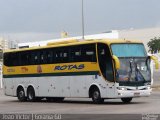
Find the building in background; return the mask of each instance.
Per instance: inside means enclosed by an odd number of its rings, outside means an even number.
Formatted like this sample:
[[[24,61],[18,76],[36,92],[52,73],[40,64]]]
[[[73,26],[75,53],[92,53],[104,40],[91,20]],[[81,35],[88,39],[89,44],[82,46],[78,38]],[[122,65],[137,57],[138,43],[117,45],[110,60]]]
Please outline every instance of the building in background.
[[[123,30],[114,30],[107,32],[106,32],[99,34],[87,35],[83,38],[88,39],[107,39],[105,38],[114,39],[124,39],[128,40],[126,39],[137,40],[141,40],[144,44],[147,50],[149,50],[147,44],[150,40],[151,39],[155,37],[160,37],[160,26],[158,29],[158,27],[156,28],[147,28],[139,29],[135,29],[131,28],[133,29]],[[19,43],[18,45],[19,49],[21,47],[28,47],[39,46],[43,46],[47,44],[49,42],[64,40],[75,39],[82,39],[82,36],[79,36],[75,37],[68,37],[57,39],[53,39],[41,41],[37,40],[37,42],[31,42],[23,43]]]
[[[130,39],[141,40],[144,44],[147,50],[149,50],[148,46],[147,45],[147,44],[150,40],[151,39],[155,37],[160,37],[160,27],[157,27],[153,28],[149,28],[137,29],[123,30],[119,30],[119,38],[122,39]]]
[[[2,37],[0,37],[0,88],[2,88],[2,60],[3,56],[2,58],[3,53],[3,49],[4,50],[8,49],[8,44],[9,44],[7,39],[6,39]]]
[[[0,37],[0,49],[5,50],[9,48],[9,44],[8,40],[2,37]]]

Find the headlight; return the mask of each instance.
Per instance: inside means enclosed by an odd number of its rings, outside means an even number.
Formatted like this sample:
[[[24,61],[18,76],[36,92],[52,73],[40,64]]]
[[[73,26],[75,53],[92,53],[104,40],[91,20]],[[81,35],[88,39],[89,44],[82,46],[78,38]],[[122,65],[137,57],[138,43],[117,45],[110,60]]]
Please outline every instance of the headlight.
[[[128,90],[124,87],[117,87],[118,90]]]
[[[148,85],[147,89],[151,89],[150,85],[149,87]]]

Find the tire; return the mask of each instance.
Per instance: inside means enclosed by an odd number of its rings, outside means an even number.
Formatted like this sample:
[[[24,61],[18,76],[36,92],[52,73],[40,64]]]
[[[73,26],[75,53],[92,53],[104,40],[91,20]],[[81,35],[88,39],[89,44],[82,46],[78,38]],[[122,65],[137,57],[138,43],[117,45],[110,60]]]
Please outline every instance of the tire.
[[[26,101],[25,93],[23,88],[19,88],[17,91],[17,96],[18,100],[22,102]]]
[[[35,91],[34,91],[33,87],[29,87],[27,91],[27,100],[31,102],[35,101],[36,99],[35,95]]]
[[[126,104],[131,102],[132,100],[132,98],[121,98],[122,102]]]
[[[95,104],[99,104],[104,102],[104,99],[101,98],[100,92],[98,88],[97,88],[93,89],[93,90],[91,94],[92,100]]]

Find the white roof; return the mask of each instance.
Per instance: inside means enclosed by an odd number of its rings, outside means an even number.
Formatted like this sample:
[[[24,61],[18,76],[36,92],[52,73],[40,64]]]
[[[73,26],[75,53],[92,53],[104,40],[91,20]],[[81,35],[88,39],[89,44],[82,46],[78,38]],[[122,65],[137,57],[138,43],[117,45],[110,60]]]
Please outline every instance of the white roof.
[[[82,36],[78,36],[76,37],[70,37],[64,38],[54,39],[42,41],[31,42],[23,43],[19,43],[18,45],[19,49],[21,47],[30,47],[39,46],[43,46],[47,45],[47,43],[55,41],[56,42],[74,39],[78,39],[81,40],[82,38]],[[119,37],[119,35],[117,31],[113,31],[109,32],[100,34],[87,35],[83,37],[86,39],[118,39]]]

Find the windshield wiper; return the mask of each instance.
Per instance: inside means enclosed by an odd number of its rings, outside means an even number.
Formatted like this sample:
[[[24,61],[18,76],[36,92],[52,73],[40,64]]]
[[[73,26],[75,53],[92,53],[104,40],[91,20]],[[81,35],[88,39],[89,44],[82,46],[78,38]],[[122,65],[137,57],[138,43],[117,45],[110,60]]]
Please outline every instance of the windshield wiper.
[[[138,76],[138,72],[139,73],[145,83],[145,79],[143,75],[139,69],[138,70],[137,64],[136,62],[135,72],[136,71],[135,73],[136,81],[142,81],[140,80],[139,80]]]
[[[132,62],[134,61],[129,61],[130,70],[129,73],[129,77],[128,81],[130,81],[132,73]]]

